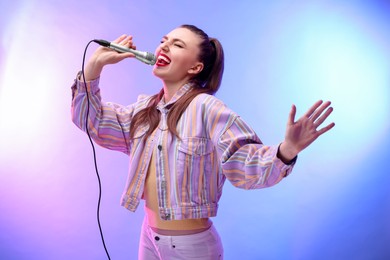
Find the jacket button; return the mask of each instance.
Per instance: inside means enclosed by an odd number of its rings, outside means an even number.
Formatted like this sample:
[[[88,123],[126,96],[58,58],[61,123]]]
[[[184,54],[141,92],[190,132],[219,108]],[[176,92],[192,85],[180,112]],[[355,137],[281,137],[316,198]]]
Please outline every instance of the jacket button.
[[[162,148],[162,145],[158,145],[158,148],[161,152]]]
[[[155,236],[155,240],[158,241],[161,239],[157,236]]]

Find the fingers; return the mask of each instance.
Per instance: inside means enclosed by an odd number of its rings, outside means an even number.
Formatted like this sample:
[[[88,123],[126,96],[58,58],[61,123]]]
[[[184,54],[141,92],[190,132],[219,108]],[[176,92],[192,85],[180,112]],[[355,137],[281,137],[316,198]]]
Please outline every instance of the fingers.
[[[304,117],[309,118],[315,125],[317,127],[323,123],[333,110],[333,108],[328,106],[332,105],[330,101],[323,102],[322,100],[318,100],[304,115]],[[322,113],[326,110],[325,114]]]
[[[133,43],[133,36],[124,34],[122,35],[113,41],[113,42],[124,46],[132,49],[136,49],[136,47]]]
[[[293,125],[295,121],[296,110],[296,106],[294,105],[292,105],[289,115],[287,124],[289,125]]]
[[[318,136],[322,135],[323,134],[331,129],[335,126],[335,123],[332,123],[323,128],[317,131]]]
[[[124,34],[120,36],[112,42],[119,44],[122,42],[124,42],[122,41],[128,37],[126,34]]]
[[[330,107],[325,111],[325,113],[321,115],[322,116],[318,118],[314,123],[315,127],[317,127],[323,123],[333,111],[333,109],[334,108]],[[321,113],[323,112],[322,110]],[[313,120],[315,120],[314,118]]]
[[[304,115],[304,117],[310,118],[312,115],[323,102],[324,101],[320,100],[316,102]]]
[[[320,126],[329,116],[333,111],[333,107],[330,107],[331,103],[330,101],[323,102],[322,100],[319,100],[306,112],[302,118],[306,118],[312,122],[314,127],[316,128]],[[325,132],[331,129],[336,124],[332,123],[327,126],[316,132],[320,135]]]
[[[328,107],[332,104],[329,100],[321,105],[318,105],[315,111],[314,110],[310,116],[309,116],[313,123],[315,128],[319,127],[329,116],[333,111],[333,107]],[[319,136],[333,128],[336,124],[332,122],[326,126],[317,131],[317,135]],[[311,108],[313,108],[317,104],[322,104],[318,102]]]
[[[330,106],[331,102],[330,101],[326,101],[328,102],[323,103],[320,107],[316,109],[310,117],[313,122],[316,121],[326,108]]]
[[[105,48],[105,51],[107,51],[107,54],[111,54],[109,56],[105,56],[104,59],[104,63],[107,64],[113,64],[118,62],[124,59],[133,57],[135,56],[133,53],[125,51],[125,52],[114,50],[116,49],[109,48]],[[111,42],[116,44],[131,49],[136,49],[136,47],[133,43],[133,36],[125,34],[123,34]]]

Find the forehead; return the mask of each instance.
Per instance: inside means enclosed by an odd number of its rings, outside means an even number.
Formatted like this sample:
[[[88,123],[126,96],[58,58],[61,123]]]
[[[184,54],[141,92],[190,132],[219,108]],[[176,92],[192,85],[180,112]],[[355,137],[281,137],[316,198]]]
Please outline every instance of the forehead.
[[[186,28],[176,28],[170,32],[164,37],[167,37],[169,39],[177,39],[182,41],[186,43],[187,44],[192,44],[197,45],[199,44],[201,40],[199,36],[194,33],[190,30]]]

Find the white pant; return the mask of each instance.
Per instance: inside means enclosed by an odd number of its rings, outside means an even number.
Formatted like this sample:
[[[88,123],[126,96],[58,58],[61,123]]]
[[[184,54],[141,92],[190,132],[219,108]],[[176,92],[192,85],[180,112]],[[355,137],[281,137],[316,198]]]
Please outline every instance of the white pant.
[[[148,225],[146,216],[143,222],[140,238],[138,260],[168,260],[191,259],[214,260],[223,259],[223,247],[218,233],[213,225],[207,230],[199,233],[189,235],[169,236],[162,235],[155,233]]]

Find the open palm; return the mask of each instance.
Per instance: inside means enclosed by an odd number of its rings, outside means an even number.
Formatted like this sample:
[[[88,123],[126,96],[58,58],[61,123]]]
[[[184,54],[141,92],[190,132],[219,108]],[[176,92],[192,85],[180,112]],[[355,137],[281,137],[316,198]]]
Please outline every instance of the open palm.
[[[289,116],[287,124],[284,144],[285,148],[293,154],[297,154],[306,148],[312,143],[321,135],[333,128],[335,124],[331,123],[326,126],[322,128],[318,129],[321,125],[328,117],[332,112],[333,108],[328,106],[332,103],[328,101],[326,102],[319,100],[300,118],[295,122],[296,108],[295,104],[292,107]]]

